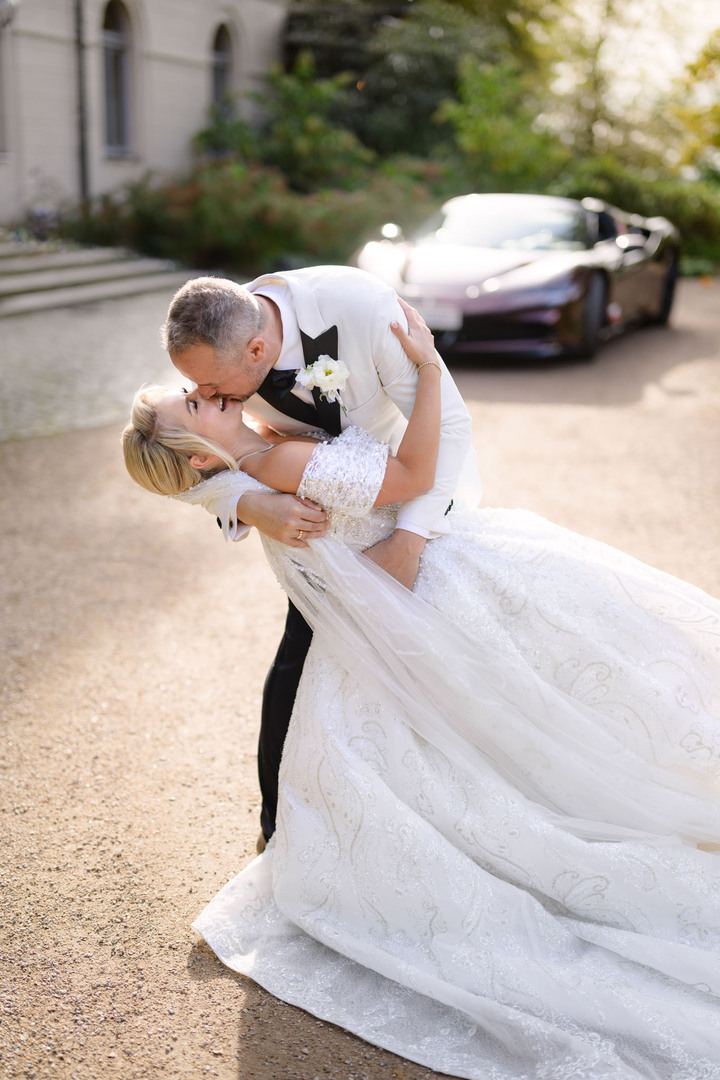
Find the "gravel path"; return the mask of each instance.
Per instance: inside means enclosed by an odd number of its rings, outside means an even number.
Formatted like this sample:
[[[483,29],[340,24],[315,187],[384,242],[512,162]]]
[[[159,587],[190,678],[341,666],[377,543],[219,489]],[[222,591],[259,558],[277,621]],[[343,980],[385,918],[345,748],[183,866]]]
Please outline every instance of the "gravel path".
[[[141,384],[179,378],[160,342],[160,327],[164,321],[170,297],[161,292],[0,319],[0,363],[5,391],[0,398],[0,441],[52,435],[114,423],[126,416],[133,393]]]
[[[257,539],[226,547],[207,515],[143,493],[124,474],[118,448],[119,428],[135,385],[167,376],[168,363],[156,342],[168,298],[153,296],[6,320],[0,329],[0,358],[6,383],[0,430],[7,441],[1,446],[0,518],[3,705],[0,804],[4,835],[0,1057],[4,1077],[72,1080],[191,1077],[229,1080],[426,1079],[436,1075],[378,1050],[271,997],[249,981],[226,972],[190,929],[191,920],[223,882],[245,865],[254,850],[258,810],[254,755],[262,680],[280,633],[285,603],[264,564]],[[454,369],[473,416],[489,505],[527,506],[720,594],[720,322],[719,285],[683,280],[673,328],[644,330],[608,346],[593,365],[493,368],[463,362]]]

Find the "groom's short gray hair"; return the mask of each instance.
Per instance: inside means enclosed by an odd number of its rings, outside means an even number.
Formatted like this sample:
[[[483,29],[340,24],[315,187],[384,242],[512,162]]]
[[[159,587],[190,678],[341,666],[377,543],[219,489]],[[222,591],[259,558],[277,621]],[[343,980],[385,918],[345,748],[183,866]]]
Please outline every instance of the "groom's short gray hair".
[[[241,363],[247,343],[264,328],[266,320],[264,311],[257,298],[244,287],[229,279],[208,276],[189,280],[174,296],[169,309],[167,319],[161,331],[164,345],[170,353],[181,353],[196,345],[210,345],[219,355],[227,364]]]

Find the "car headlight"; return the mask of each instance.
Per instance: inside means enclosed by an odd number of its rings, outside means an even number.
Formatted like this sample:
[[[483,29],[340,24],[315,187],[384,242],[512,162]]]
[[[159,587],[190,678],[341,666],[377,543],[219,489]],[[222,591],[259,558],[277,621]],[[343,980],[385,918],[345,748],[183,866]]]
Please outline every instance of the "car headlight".
[[[580,282],[576,275],[565,269],[553,274],[540,264],[533,263],[505,273],[488,278],[482,284],[482,292],[487,295],[500,294],[504,295],[515,294],[525,304],[529,302],[536,303],[540,306],[551,305],[561,305],[579,297],[581,293]]]

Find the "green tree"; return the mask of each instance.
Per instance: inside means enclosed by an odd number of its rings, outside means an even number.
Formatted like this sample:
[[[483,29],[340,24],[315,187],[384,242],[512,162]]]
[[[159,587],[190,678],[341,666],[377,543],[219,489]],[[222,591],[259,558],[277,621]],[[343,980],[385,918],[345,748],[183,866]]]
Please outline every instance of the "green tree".
[[[658,173],[672,166],[679,138],[667,107],[669,84],[661,75],[663,51],[681,44],[685,33],[680,8],[670,0],[578,0],[558,21],[553,29],[552,92],[544,109],[548,125],[581,157],[612,155],[624,164]]]
[[[680,100],[674,104],[673,114],[680,126],[682,134],[682,163],[694,166],[709,180],[720,184],[720,28],[712,33],[694,62],[689,65],[683,82]]]
[[[350,75],[354,81],[362,77],[368,65],[368,46],[377,26],[385,19],[401,18],[408,5],[407,0],[292,0],[288,8],[283,33],[283,61],[285,70],[292,71],[300,54],[310,52],[314,59],[318,77],[328,78],[341,73]]]
[[[298,54],[293,71],[285,72],[278,68],[270,71],[265,92],[253,96],[262,107],[261,118],[255,126],[224,111],[213,111],[211,124],[196,137],[195,146],[200,153],[211,157],[236,156],[240,159],[276,167],[295,191],[310,192],[326,186],[342,188],[353,188],[363,177],[375,155],[359,141],[356,135],[334,119],[333,115],[340,111],[345,95],[346,78],[341,75],[324,78],[317,77],[311,53]]]
[[[506,39],[501,28],[485,15],[478,15],[446,0],[422,0],[413,6],[403,19],[386,19],[377,28],[368,46],[368,65],[362,79],[357,83],[356,110],[352,125],[363,142],[385,155],[400,151],[424,156],[438,150],[438,145],[449,139],[449,130],[437,113],[440,102],[456,93],[459,74],[459,57],[469,55],[475,63],[496,61],[502,54]]]
[[[460,59],[469,54],[478,63],[495,63],[513,56],[523,68],[538,68],[544,29],[556,16],[564,0],[409,0],[333,0],[304,0],[289,8],[285,39],[288,58],[300,47],[310,48],[324,77],[344,71],[348,74],[348,95],[334,117],[355,132],[363,143],[383,155],[398,153],[431,154],[448,136],[448,129],[435,121],[438,104],[457,93]]]
[[[570,151],[538,123],[539,103],[532,88],[532,80],[524,75],[515,61],[509,60],[493,65],[478,65],[469,57],[462,62],[458,98],[446,101],[440,111],[442,116],[453,128],[457,143],[464,157],[468,183],[475,190],[503,190],[526,191],[542,189],[570,160]]]
[[[263,161],[279,168],[295,190],[311,191],[323,186],[354,187],[365,169],[373,161],[373,153],[361,143],[355,134],[336,120],[345,99],[346,78],[341,74],[326,78],[317,78],[313,57],[309,52],[298,55],[293,71],[289,74],[277,69],[270,74],[267,93],[261,98],[265,116],[261,131]]]

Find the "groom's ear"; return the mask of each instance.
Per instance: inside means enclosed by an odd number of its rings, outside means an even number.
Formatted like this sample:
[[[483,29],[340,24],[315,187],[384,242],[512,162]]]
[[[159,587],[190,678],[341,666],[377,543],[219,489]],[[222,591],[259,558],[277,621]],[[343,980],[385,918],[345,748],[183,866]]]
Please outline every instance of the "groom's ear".
[[[206,471],[215,467],[221,463],[220,458],[214,455],[208,454],[191,454],[189,461],[191,466],[200,471]]]
[[[249,341],[246,347],[245,356],[252,362],[258,363],[264,361],[266,350],[266,341],[260,336],[256,336]]]

